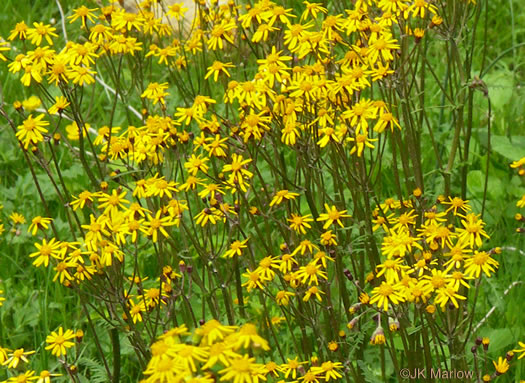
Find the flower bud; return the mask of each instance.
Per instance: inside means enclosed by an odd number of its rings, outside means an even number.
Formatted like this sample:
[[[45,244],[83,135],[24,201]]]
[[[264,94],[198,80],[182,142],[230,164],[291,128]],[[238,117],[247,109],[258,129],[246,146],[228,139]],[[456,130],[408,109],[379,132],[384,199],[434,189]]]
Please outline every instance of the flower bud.
[[[374,332],[370,340],[370,343],[374,345],[383,344],[387,341],[386,340],[383,329],[380,325]]]
[[[83,339],[84,335],[84,333],[82,329],[78,329],[76,332],[76,341],[79,343],[81,343]]]
[[[347,324],[347,328],[351,330],[355,327],[358,321],[358,317],[354,318],[349,322]]]

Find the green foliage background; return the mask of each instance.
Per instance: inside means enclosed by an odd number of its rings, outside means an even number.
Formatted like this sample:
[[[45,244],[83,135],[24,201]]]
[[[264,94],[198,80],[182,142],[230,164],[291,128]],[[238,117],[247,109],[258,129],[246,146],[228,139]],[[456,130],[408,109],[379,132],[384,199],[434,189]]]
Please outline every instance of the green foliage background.
[[[493,246],[501,245],[503,250],[496,278],[488,279],[481,292],[478,317],[481,321],[493,307],[493,312],[478,329],[479,336],[490,337],[489,355],[496,358],[525,339],[525,322],[523,315],[523,303],[525,299],[525,253],[523,236],[514,232],[517,226],[513,216],[520,210],[514,204],[525,192],[525,186],[509,167],[510,162],[525,156],[525,8],[520,0],[489,1],[488,19],[482,19],[488,28],[478,28],[476,34],[487,33],[489,44],[485,53],[489,65],[483,79],[487,85],[492,103],[492,130],[487,202],[485,218]],[[73,329],[83,322],[78,301],[65,294],[62,286],[49,283],[50,279],[42,270],[31,267],[27,254],[32,251],[33,241],[27,230],[22,230],[18,235],[0,235],[0,288],[7,298],[0,310],[0,347],[31,349],[36,344],[43,348],[46,335],[60,325]],[[45,215],[22,154],[13,135],[4,121],[0,121],[0,203],[4,206],[0,214],[8,232],[8,216],[14,211],[23,214],[28,222],[36,215]],[[474,104],[479,106],[479,111],[474,116],[474,145],[471,145],[470,169],[467,180],[468,197],[476,211],[480,211],[487,163],[487,127],[486,100],[477,91]],[[16,21],[25,20],[28,25],[34,21],[52,22],[60,31],[60,15],[55,0],[3,0],[0,5],[0,36],[6,38]],[[441,143],[447,142],[453,132],[446,118],[447,106],[437,89],[428,89],[426,95],[435,106],[430,123],[441,128],[436,140]],[[22,100],[32,95],[22,84],[7,73],[6,66],[0,66],[0,81],[6,103],[11,104],[16,100]],[[72,193],[77,193],[90,183],[80,168],[68,165],[74,163],[66,152],[60,160],[66,184]],[[61,212],[60,203],[48,178],[40,169],[38,176],[59,232],[66,233],[68,229]],[[99,360],[80,357],[79,367],[90,372],[90,382],[104,382],[105,372]],[[53,359],[48,357],[46,352],[39,352],[31,362],[34,369],[53,369]],[[125,358],[133,352],[122,338],[123,370],[138,377],[137,366]],[[517,382],[525,377],[525,364],[519,362],[504,379]],[[428,57],[440,71],[435,74],[440,78],[445,76],[446,68],[438,51]],[[104,113],[105,95],[100,93],[93,101],[93,113]],[[78,0],[61,1],[65,13],[85,2]],[[474,57],[474,68],[479,67],[483,51]],[[430,148],[430,137],[424,132],[424,147]],[[109,351],[109,338],[102,338],[104,348]],[[382,188],[393,190],[393,186],[386,181]],[[455,182],[453,192],[459,193],[461,187]],[[441,190],[442,186],[437,180],[434,189]],[[388,165],[381,170],[387,174],[391,170]],[[5,371],[0,370],[0,379],[6,378]],[[131,381],[131,376],[123,376],[124,381]],[[427,168],[432,170],[432,163],[427,163]],[[427,162],[433,160],[429,153]]]

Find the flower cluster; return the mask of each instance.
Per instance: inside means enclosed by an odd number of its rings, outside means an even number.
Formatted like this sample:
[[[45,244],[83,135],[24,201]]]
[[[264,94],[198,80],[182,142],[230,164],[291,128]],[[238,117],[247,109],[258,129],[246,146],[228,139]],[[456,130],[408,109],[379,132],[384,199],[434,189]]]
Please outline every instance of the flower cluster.
[[[319,365],[319,361],[316,357],[310,368],[307,361],[299,361],[297,357],[280,364],[270,360],[265,363],[259,360],[261,356],[268,352],[270,348],[267,341],[258,335],[256,326],[250,323],[246,323],[240,327],[223,325],[216,320],[209,320],[191,334],[185,325],[180,326],[167,331],[151,346],[152,356],[144,373],[147,377],[142,383],[166,383],[189,379],[193,382],[210,383],[220,376],[220,381],[254,383],[267,380],[276,381],[280,378],[297,380],[303,382],[317,382],[335,380],[342,378],[343,365],[338,362],[327,361]]]
[[[435,205],[425,207],[419,198],[403,201],[389,199],[375,209],[374,214],[375,229],[383,231],[382,253],[386,258],[368,278],[377,285],[371,292],[370,302],[385,312],[390,311],[393,306],[405,303],[411,303],[424,307],[432,314],[438,305],[443,311],[448,307],[459,308],[459,302],[465,300],[472,281],[476,282],[483,274],[491,278],[499,264],[493,257],[501,253],[501,249],[483,250],[483,243],[489,237],[484,228],[485,224],[479,215],[472,212],[469,203],[458,197],[440,197]]]

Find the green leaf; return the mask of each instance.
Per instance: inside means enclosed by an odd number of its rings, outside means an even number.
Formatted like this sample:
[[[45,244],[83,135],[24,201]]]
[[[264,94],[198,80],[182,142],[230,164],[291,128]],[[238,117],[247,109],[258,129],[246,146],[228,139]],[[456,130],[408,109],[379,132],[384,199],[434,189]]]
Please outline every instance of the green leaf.
[[[482,197],[483,195],[485,184],[485,175],[482,171],[478,170],[473,170],[468,173],[467,178],[467,182],[468,192],[473,195],[477,197]],[[487,189],[489,196],[495,199],[499,199],[503,195],[504,189],[502,183],[498,177],[489,175],[488,184],[488,189]]]
[[[89,372],[89,381],[92,383],[100,383],[107,382],[107,375],[106,371],[104,367],[98,360],[83,357],[78,360],[78,365],[86,367]]]
[[[506,158],[510,160],[516,160],[525,157],[525,136],[513,136],[512,141],[506,136],[491,136],[491,146],[493,151]]]
[[[473,170],[468,173],[467,178],[467,185],[469,193],[471,193],[477,195],[481,195],[483,194],[484,182],[484,177],[483,173],[479,170]]]
[[[502,112],[512,99],[513,92],[514,86],[513,81],[513,77],[512,73],[504,70],[494,72],[494,73],[486,76],[484,80],[487,85],[490,99],[494,108],[496,112]]]
[[[421,325],[414,327],[410,327],[406,329],[408,335],[410,335],[414,334],[418,332],[422,329],[422,325]]]
[[[505,349],[509,349],[513,347],[516,342],[515,336],[512,334],[519,333],[518,329],[512,328],[499,328],[497,329],[493,329],[488,331],[484,336],[488,337],[490,341],[490,345],[489,348],[492,352],[496,352]]]

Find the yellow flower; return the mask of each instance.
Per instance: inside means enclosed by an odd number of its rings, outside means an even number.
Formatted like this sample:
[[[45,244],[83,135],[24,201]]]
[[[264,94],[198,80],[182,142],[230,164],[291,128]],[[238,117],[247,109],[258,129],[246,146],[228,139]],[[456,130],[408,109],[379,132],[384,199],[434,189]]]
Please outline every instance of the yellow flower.
[[[283,129],[281,131],[282,135],[281,136],[281,141],[286,144],[286,145],[291,146],[295,145],[297,138],[300,134],[299,135],[299,130],[294,126],[296,125],[291,123],[289,124],[287,123]]]
[[[44,348],[47,350],[51,350],[52,355],[59,357],[66,354],[68,349],[76,345],[70,340],[75,338],[75,333],[69,329],[64,332],[63,328],[59,326],[58,332],[53,331],[46,339],[46,343],[49,345]]]
[[[27,99],[22,102],[23,107],[27,112],[31,112],[37,109],[42,104],[39,97],[33,95]]]
[[[322,363],[321,367],[312,367],[311,371],[316,374],[324,374],[326,382],[332,379],[335,380],[343,378],[341,374],[338,370],[345,368],[341,362],[334,362],[328,361]]]
[[[475,215],[474,213],[468,213],[461,221],[463,227],[456,230],[459,239],[466,241],[470,243],[470,247],[474,247],[474,243],[479,248],[483,242],[482,237],[489,239],[490,238],[484,230],[485,223],[482,220],[479,215]]]
[[[139,296],[140,301],[144,302],[148,308],[153,308],[160,304],[166,304],[165,300],[168,296],[166,294],[166,290],[153,287],[145,290],[143,295]]]
[[[48,81],[50,84],[54,83],[57,87],[60,83],[67,84],[68,82],[68,65],[69,57],[65,54],[59,54],[55,56],[53,61],[46,73],[48,76]]]
[[[341,218],[347,218],[352,216],[346,214],[347,210],[338,211],[334,204],[330,207],[326,202],[324,206],[327,213],[322,213],[317,219],[317,221],[326,221],[323,227],[325,230],[334,223],[338,223],[340,227],[344,227],[341,221]]]
[[[294,198],[300,195],[298,193],[294,193],[287,190],[279,190],[272,199],[269,205],[271,207],[275,205],[279,205],[285,199],[287,200],[296,199]]]
[[[181,3],[175,3],[169,6],[168,9],[168,16],[172,16],[173,17],[177,20],[182,20],[180,19],[184,18],[184,14],[188,11],[188,8],[184,6],[184,2],[179,2]]]
[[[43,134],[49,132],[44,127],[49,125],[49,122],[42,120],[45,115],[41,114],[35,118],[30,114],[27,119],[23,121],[23,124],[17,127],[18,130],[15,136],[23,143],[24,149],[27,149],[30,143],[36,144],[44,140]]]
[[[411,252],[413,247],[423,250],[422,246],[418,242],[418,238],[411,235],[410,231],[402,227],[401,227],[396,231],[393,230],[389,233],[392,235],[384,237],[382,247],[382,253],[390,258],[394,256],[404,257],[407,253]]]
[[[77,124],[74,120],[71,124],[67,125],[65,129],[66,129],[67,137],[70,141],[78,141],[80,137],[80,131],[82,131],[82,137],[85,138],[90,127],[91,126],[87,123],[83,125],[83,129],[80,129]]]
[[[391,52],[400,48],[400,46],[394,38],[390,32],[382,32],[378,37],[374,39],[371,37],[369,41],[370,50],[369,51],[369,58],[372,62],[376,62],[381,56],[385,61],[392,61],[394,58]]]
[[[89,39],[92,43],[102,44],[104,41],[108,41],[109,40],[113,37],[112,33],[111,28],[102,24],[97,24],[90,28],[90,32]]]
[[[280,366],[280,370],[284,375],[284,376],[287,380],[289,376],[293,379],[296,379],[297,375],[297,369],[302,365],[307,363],[305,362],[300,362],[298,361],[298,357],[293,358],[295,359],[291,359],[287,358],[287,363],[281,364]]]
[[[158,210],[154,216],[147,214],[148,219],[140,229],[143,232],[147,235],[152,237],[153,242],[157,242],[158,234],[159,230],[165,237],[169,237],[169,235],[165,228],[166,227],[176,225],[176,221],[170,216],[166,216],[161,218],[162,210]]]
[[[55,377],[62,376],[61,374],[51,373],[47,370],[43,370],[39,375],[37,380],[36,383],[51,383],[51,377]]]
[[[85,84],[89,85],[95,82],[94,76],[96,75],[96,72],[92,70],[88,67],[73,65],[70,70],[66,72],[68,79],[72,80],[74,84],[77,84],[81,86]]]
[[[510,367],[506,358],[499,357],[497,362],[495,361],[493,361],[494,366],[496,370],[496,375],[501,375],[506,373]]]
[[[375,119],[377,116],[378,109],[374,101],[367,99],[361,99],[347,111],[343,112],[343,117],[348,120],[351,126],[356,128],[356,135],[360,134],[362,129],[365,133],[368,128],[368,120]]]
[[[431,13],[435,15],[436,15],[437,7],[434,5],[424,0],[416,0],[412,5],[405,10],[404,15],[405,19],[407,19],[409,15],[409,13],[412,13],[412,17],[416,17],[418,16],[425,19],[425,15],[427,10]]]
[[[370,343],[374,345],[376,345],[385,344],[386,340],[383,329],[380,325],[374,332],[370,340]]]
[[[168,82],[162,83],[153,82],[148,85],[145,91],[141,94],[141,98],[146,98],[153,101],[153,105],[155,105],[159,102],[164,105],[165,103],[165,97],[170,94],[165,90],[168,89]]]
[[[164,177],[156,178],[157,174],[156,176],[148,181],[146,196],[149,197],[153,196],[157,196],[161,198],[165,196],[169,198],[173,198],[173,193],[177,193],[178,191],[177,187],[177,183],[173,181],[165,181]]]
[[[385,311],[388,311],[389,305],[390,302],[395,305],[399,304],[405,300],[401,294],[400,296],[399,287],[397,284],[395,285],[383,281],[380,286],[374,288],[372,292],[372,296],[370,300],[370,304],[376,304],[377,302],[377,307]]]
[[[303,1],[303,4],[307,6],[305,10],[302,14],[300,20],[303,21],[307,19],[308,18],[316,19],[318,14],[321,13],[325,14],[328,12],[327,8],[323,7],[321,3],[311,3],[308,1]]]
[[[525,357],[525,343],[523,342],[518,342],[518,343],[521,348],[513,350],[513,352],[517,352],[522,354],[520,355],[519,355],[518,359],[521,359]]]
[[[29,28],[27,31],[27,37],[31,40],[31,44],[39,46],[44,38],[49,45],[53,45],[52,37],[57,37],[59,36],[55,33],[56,29],[55,27],[51,27],[51,25],[46,25],[42,22],[34,22],[33,24],[34,28]]]
[[[306,234],[306,229],[312,228],[311,227],[311,225],[307,222],[313,222],[313,218],[310,218],[311,215],[309,214],[303,216],[292,213],[291,218],[290,218],[286,220],[291,223],[290,227],[298,233]]]
[[[209,222],[214,225],[220,220],[224,221],[226,219],[224,213],[216,208],[212,207],[213,208],[205,208],[199,213],[194,217],[195,222],[203,227]]]
[[[255,358],[251,358],[246,354],[239,358],[231,359],[231,365],[219,371],[221,375],[220,381],[231,381],[235,383],[258,383],[260,379],[265,380],[265,369],[264,365],[255,363]]]
[[[8,38],[9,42],[17,38],[21,40],[25,40],[27,37],[27,32],[29,28],[25,23],[24,21],[20,21],[22,22],[18,22],[15,26],[16,27],[9,32],[11,32]]]
[[[379,264],[376,268],[376,278],[378,278],[384,274],[387,282],[391,283],[395,283],[399,281],[401,274],[410,267],[403,265],[403,258],[397,258],[395,259],[389,259],[385,260],[382,264]]]
[[[466,300],[466,297],[459,295],[453,287],[449,286],[447,286],[437,289],[436,294],[435,303],[440,305],[441,309],[444,311],[446,304],[450,301],[456,308],[460,307],[458,305],[457,299]]]
[[[65,110],[70,104],[67,99],[63,96],[56,96],[55,99],[55,104],[48,110],[49,114],[61,114],[63,110]]]
[[[279,30],[279,28],[273,27],[271,25],[263,23],[259,25],[256,31],[253,35],[251,41],[255,43],[259,43],[261,41],[267,41],[267,40],[269,36],[269,32],[271,32]]]
[[[129,13],[122,9],[120,9],[112,13],[111,18],[111,23],[112,27],[116,30],[127,29],[125,30],[130,31],[133,29],[140,31],[144,23],[144,19],[141,14]]]
[[[211,31],[211,35],[207,42],[208,49],[212,50],[223,49],[224,47],[224,40],[232,44],[234,43],[233,36],[231,32],[235,27],[235,23],[232,21],[224,20],[220,23],[215,25]]]
[[[245,349],[252,348],[257,349],[259,348],[266,351],[270,350],[268,343],[265,339],[258,335],[256,326],[250,323],[246,323],[240,328],[238,332],[230,335],[227,339],[227,341],[231,341],[233,346],[233,350],[237,350],[241,347]]]
[[[241,256],[242,254],[242,249],[247,248],[246,244],[249,240],[247,239],[243,241],[236,240],[230,244],[230,248],[223,255],[224,258],[232,258],[235,256]]]
[[[321,269],[322,265],[317,263],[317,260],[313,260],[305,266],[301,266],[297,272],[297,277],[301,279],[301,283],[303,284],[307,283],[309,285],[313,284],[318,285],[319,281],[318,280],[319,277],[323,279],[327,280],[328,278],[325,272]]]
[[[268,23],[271,27],[278,19],[282,23],[286,25],[290,24],[289,18],[295,18],[296,16],[289,12],[293,10],[292,8],[286,9],[282,6],[273,6],[271,9],[263,13],[262,17],[265,19],[268,19]]]
[[[36,267],[40,267],[43,264],[46,268],[49,264],[49,260],[51,256],[56,259],[61,259],[66,251],[62,246],[62,242],[58,241],[54,238],[49,241],[45,239],[42,240],[42,244],[36,243],[34,244],[38,251],[28,255],[32,258],[37,257],[33,263]]]
[[[328,349],[333,352],[337,351],[339,348],[339,346],[336,341],[330,341],[328,345]]]
[[[462,212],[468,213],[471,209],[469,205],[468,204],[469,200],[463,200],[459,197],[455,197],[453,198],[449,196],[447,201],[440,202],[444,205],[450,205],[450,206],[446,211],[446,213],[453,211],[453,215],[457,215],[457,210],[460,209],[464,211]]]
[[[20,224],[24,224],[26,221],[24,216],[16,212],[13,212],[9,217],[12,221],[14,225]]]
[[[327,246],[335,246],[337,245],[337,241],[335,240],[337,239],[336,235],[332,233],[332,230],[328,230],[328,231],[322,233],[321,236],[321,244]]]
[[[92,23],[95,22],[95,16],[93,12],[97,10],[96,8],[92,9],[87,8],[86,6],[82,5],[82,6],[78,8],[73,10],[73,15],[67,17],[70,19],[70,23],[72,23],[76,21],[76,20],[80,18],[82,23],[82,27],[86,28],[86,20],[89,19]]]
[[[86,203],[92,203],[93,201],[93,197],[96,196],[96,193],[92,193],[88,191],[83,191],[77,196],[79,197],[72,196],[74,199],[70,204],[72,208],[76,211],[79,208],[83,209]]]
[[[176,354],[180,359],[183,363],[186,369],[194,373],[198,370],[194,361],[202,362],[206,362],[208,358],[209,354],[209,348],[202,346],[196,346],[185,344],[180,344],[173,348]]]
[[[472,276],[478,278],[483,270],[487,277],[491,277],[491,273],[495,272],[499,265],[499,263],[490,256],[490,254],[484,251],[479,252],[475,251],[473,255],[465,260],[464,267],[464,271],[466,276]]]
[[[295,255],[295,254],[299,253],[303,256],[307,251],[313,254],[313,250],[319,250],[318,246],[314,245],[310,240],[306,239],[302,241],[301,241],[299,245],[295,248],[291,255]]]
[[[228,178],[228,184],[234,186],[238,184],[241,188],[241,190],[246,191],[245,184],[245,179],[252,178],[254,174],[244,167],[252,161],[252,159],[244,159],[242,155],[238,155],[234,153],[232,156],[232,160],[231,164],[227,164],[223,166],[222,172],[231,173]]]
[[[246,273],[241,274],[243,277],[248,278],[246,282],[242,284],[243,287],[247,287],[247,291],[249,292],[255,288],[264,289],[264,285],[267,281],[261,274],[261,272],[258,268],[253,271],[248,270],[250,269],[246,269]]]
[[[363,152],[366,146],[367,147],[374,150],[375,146],[370,143],[379,140],[377,139],[373,139],[369,137],[365,134],[357,134],[355,138],[353,137],[349,137],[347,138],[347,142],[355,142],[350,151],[350,155],[351,154],[357,153],[357,157],[361,157]]]
[[[125,209],[125,205],[128,205],[130,202],[124,198],[127,196],[127,191],[123,190],[120,191],[116,189],[113,189],[110,195],[102,192],[97,195],[99,204],[98,209],[104,210],[103,214],[109,214],[113,215],[117,213],[119,209]]]
[[[25,357],[27,356],[35,353],[35,351],[24,351],[24,348],[20,348],[15,350],[8,354],[8,358],[1,364],[3,365],[10,369],[16,369],[20,362],[21,361],[27,363],[28,363],[28,359]]]
[[[19,374],[17,376],[13,376],[9,378],[6,382],[20,383],[24,383],[33,381],[37,379],[39,377],[33,376],[35,375],[35,371],[31,370],[29,370]]]
[[[218,341],[222,341],[229,335],[233,333],[237,328],[236,326],[228,326],[222,325],[218,320],[212,319],[203,324],[203,325],[195,330],[195,334],[202,337],[200,344],[205,346],[214,344]]]
[[[317,142],[317,146],[318,145],[322,148],[328,145],[328,143],[332,141],[333,142],[339,143],[340,142],[340,138],[336,135],[336,131],[333,127],[328,127],[326,128],[319,129],[320,136],[322,136],[322,138]]]
[[[207,68],[207,72],[204,78],[204,79],[208,79],[209,77],[213,75],[213,78],[216,83],[218,80],[218,76],[219,76],[221,72],[225,74],[226,74],[227,77],[231,77],[230,73],[228,72],[227,68],[235,68],[235,64],[234,66],[231,62],[225,63],[223,63],[219,61],[214,61],[212,65],[211,66]]]
[[[320,290],[317,286],[311,286],[306,292],[303,298],[303,301],[308,302],[312,295],[314,295],[319,302],[322,302],[322,299],[321,294],[325,294],[324,292]]]
[[[287,306],[291,297],[295,296],[295,293],[290,292],[283,290],[279,291],[278,291],[275,297],[276,302],[280,305]]]
[[[203,157],[199,155],[195,156],[193,153],[188,160],[188,161],[184,163],[184,167],[188,170],[188,173],[194,176],[196,176],[199,171],[200,171],[206,174],[207,173],[209,168],[207,164],[205,163],[209,161],[209,158]]]
[[[298,265],[298,263],[293,256],[294,255],[288,254],[283,254],[281,258],[281,262],[279,268],[280,271],[284,274],[285,274],[291,271],[294,265]]]

